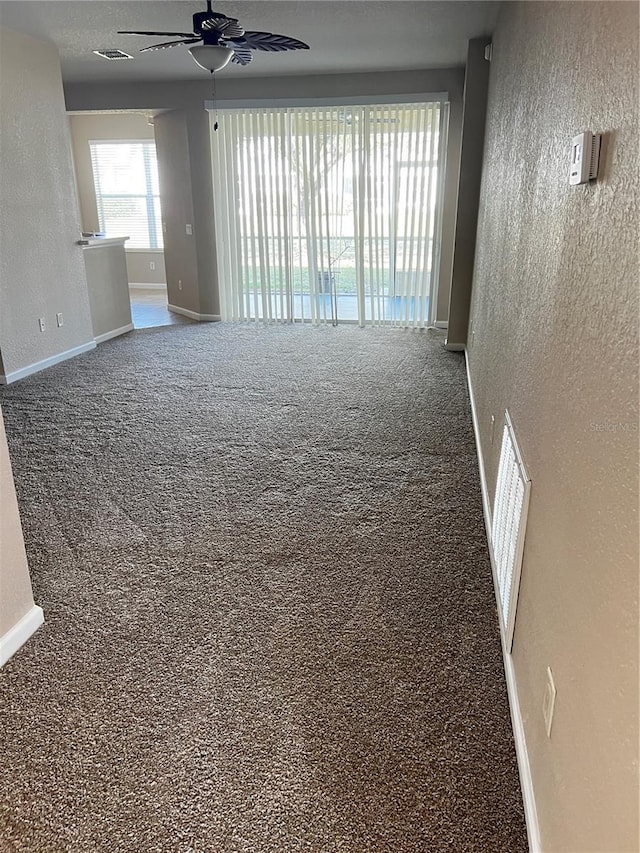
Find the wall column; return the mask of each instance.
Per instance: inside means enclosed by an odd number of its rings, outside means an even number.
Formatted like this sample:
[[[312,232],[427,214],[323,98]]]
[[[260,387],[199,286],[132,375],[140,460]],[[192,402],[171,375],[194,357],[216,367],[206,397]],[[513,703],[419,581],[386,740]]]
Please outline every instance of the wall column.
[[[213,186],[209,113],[202,106],[188,109],[186,113],[186,124],[190,165],[196,259],[198,272],[198,285],[201,314],[220,316],[220,306],[215,235],[215,217],[213,197]]]
[[[468,46],[463,103],[461,155],[451,291],[449,305],[448,328],[446,347],[453,350],[462,350],[466,346],[473,275],[477,225],[483,158],[485,123],[490,63],[484,57],[485,46],[492,40],[487,37],[469,39]]]
[[[24,542],[2,415],[0,410],[0,590],[0,666],[4,665],[9,658],[14,654],[43,622],[43,610],[34,603]]]
[[[174,110],[156,115],[154,121],[161,199],[166,272],[169,305],[199,319],[207,320],[218,319],[220,315],[213,196],[209,117],[203,106],[193,105],[184,110]]]

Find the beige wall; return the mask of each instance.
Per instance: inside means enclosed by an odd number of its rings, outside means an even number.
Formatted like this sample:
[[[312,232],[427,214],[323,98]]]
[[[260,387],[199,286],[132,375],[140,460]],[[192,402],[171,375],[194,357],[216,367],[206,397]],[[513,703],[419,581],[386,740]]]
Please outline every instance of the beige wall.
[[[89,142],[93,140],[131,140],[154,139],[154,127],[149,122],[148,114],[141,112],[116,112],[107,114],[89,113],[85,114],[73,114],[69,116],[76,178],[83,232],[99,231],[99,224]],[[162,251],[145,252],[138,250],[127,252],[127,262],[128,278],[130,282],[163,284],[167,280],[164,265],[164,255]],[[155,269],[151,270],[150,263],[154,264]]]
[[[66,117],[58,53],[51,44],[4,29],[0,29],[0,128],[2,144],[0,163],[0,186],[2,201],[0,209],[0,346],[5,373],[9,374],[42,360],[93,341],[82,250],[77,244],[81,230],[73,170],[68,122]],[[56,322],[57,312],[63,313],[64,325],[58,329]],[[45,318],[45,332],[40,332],[38,319]]]
[[[195,223],[191,187],[191,174],[186,119],[183,111],[175,110],[157,116],[155,122],[165,253],[168,303],[201,314],[197,259],[194,237],[186,234],[185,225]]]
[[[457,208],[458,188],[460,169],[460,157],[462,122],[462,101],[454,98],[449,105],[449,122],[447,140],[445,178],[443,200],[440,259],[436,311],[436,322],[446,322],[448,318],[453,266],[453,257]],[[461,84],[464,77],[464,70],[460,68]]]
[[[84,249],[84,255],[94,337],[98,338],[131,325],[132,321],[125,252],[123,244],[109,244],[88,247]]]
[[[147,252],[139,250],[126,250],[126,262],[128,282],[132,284],[138,283],[158,285],[160,288],[166,286],[166,273],[164,251],[159,251]],[[151,264],[155,266],[151,269]]]
[[[34,604],[22,532],[2,414],[0,409],[0,638],[4,637],[32,608]]]
[[[510,411],[532,482],[531,500],[513,653],[544,851],[601,852],[638,851],[638,623],[637,432],[638,210],[638,6],[634,3],[533,3],[504,3],[494,37],[474,287],[469,359],[490,492],[494,488],[500,440],[490,443],[490,415]],[[567,184],[571,138],[584,129],[604,133],[601,174],[594,184],[572,187]],[[550,740],[544,729],[542,706],[547,665],[553,670],[558,693]]]
[[[416,94],[449,92],[452,99],[461,100],[463,76],[461,67],[373,73],[355,73],[320,75],[297,75],[274,77],[255,77],[249,76],[221,77],[216,86],[217,101],[223,106],[229,103],[237,108],[257,100],[267,100],[273,103],[286,99],[300,99],[387,96],[416,93]],[[209,78],[205,76],[200,81],[140,83],[135,85],[91,82],[71,82],[65,85],[67,110],[145,110],[190,109],[212,99],[212,90]]]
[[[175,261],[170,260],[165,238],[165,257],[170,303],[206,314],[219,314],[219,306],[212,225],[213,220],[210,147],[208,121],[202,105],[211,99],[210,81],[204,80],[170,84],[150,83],[135,86],[73,83],[66,86],[67,107],[71,110],[128,110],[141,109],[170,110],[175,116],[168,122],[182,121],[186,138],[179,139],[178,131],[174,127],[171,144],[164,145],[163,157],[167,165],[161,189],[166,198],[176,197],[183,205],[185,192],[190,195],[188,206],[192,209],[195,240],[188,247],[176,227],[174,247],[181,247]],[[451,104],[437,310],[437,320],[447,319],[450,292],[460,150],[461,109],[464,68],[445,68],[405,72],[275,77],[250,77],[222,78],[217,85],[218,104],[238,107],[243,104],[254,105],[260,100],[282,105],[291,99],[304,100],[318,99],[390,97],[397,95],[448,93]],[[192,186],[187,190],[166,184],[179,167],[177,144],[182,146],[189,159]],[[190,295],[176,295],[177,269],[197,275],[198,285]],[[156,144],[163,145],[166,126],[161,116],[156,116]],[[195,251],[197,265],[194,271],[186,259],[191,248]]]
[[[490,63],[485,59],[485,49],[491,40],[484,37],[469,40],[468,45],[462,113],[461,144],[457,200],[450,295],[448,317],[447,347],[454,349],[463,349],[466,342],[472,286],[480,188],[482,169],[484,133]]]

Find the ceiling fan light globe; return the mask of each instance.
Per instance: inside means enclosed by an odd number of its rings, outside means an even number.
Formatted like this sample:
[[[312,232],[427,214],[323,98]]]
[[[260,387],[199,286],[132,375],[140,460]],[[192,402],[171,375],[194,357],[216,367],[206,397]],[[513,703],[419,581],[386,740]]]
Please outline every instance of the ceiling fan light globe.
[[[222,69],[227,65],[234,53],[233,49],[220,45],[198,45],[189,48],[189,52],[194,60],[200,67],[213,73]]]

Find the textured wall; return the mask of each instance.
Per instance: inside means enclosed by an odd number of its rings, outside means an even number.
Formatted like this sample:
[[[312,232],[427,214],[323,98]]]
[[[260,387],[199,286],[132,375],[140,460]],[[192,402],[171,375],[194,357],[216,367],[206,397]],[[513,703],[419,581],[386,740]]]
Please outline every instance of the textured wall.
[[[93,340],[82,250],[76,244],[81,232],[72,162],[68,123],[65,111],[58,52],[48,43],[3,29],[0,33],[0,126],[2,141],[2,157],[0,161],[0,187],[2,198],[0,210],[0,345],[5,372],[13,371]],[[55,314],[63,312],[64,326],[58,329]],[[45,317],[46,331],[40,333],[38,320]]]
[[[34,604],[20,520],[1,409],[0,411],[0,637],[4,636],[24,615],[30,611]]]
[[[637,421],[638,159],[638,5],[629,3],[536,3],[504,3],[494,38],[472,313],[469,357],[490,491],[495,483],[499,438],[491,446],[489,417],[510,410],[533,484],[513,655],[545,851],[637,851],[638,636]],[[569,187],[568,172],[571,137],[585,129],[604,133],[601,175],[592,185]],[[553,668],[558,693],[551,739],[547,739],[541,713],[546,666]]]

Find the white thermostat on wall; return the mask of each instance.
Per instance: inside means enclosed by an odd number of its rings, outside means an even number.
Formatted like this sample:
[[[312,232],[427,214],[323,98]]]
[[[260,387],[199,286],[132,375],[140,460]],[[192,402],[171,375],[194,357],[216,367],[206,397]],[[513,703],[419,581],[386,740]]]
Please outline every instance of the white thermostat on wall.
[[[572,141],[570,175],[569,184],[574,185],[586,183],[597,178],[601,135],[586,131],[574,137]]]

